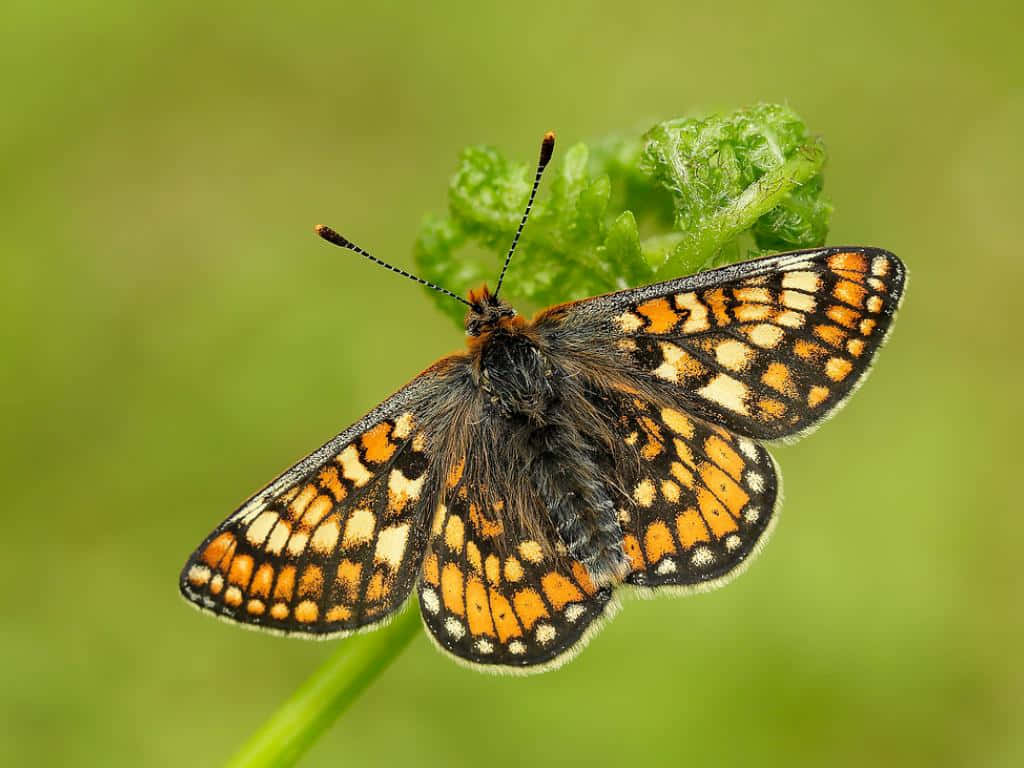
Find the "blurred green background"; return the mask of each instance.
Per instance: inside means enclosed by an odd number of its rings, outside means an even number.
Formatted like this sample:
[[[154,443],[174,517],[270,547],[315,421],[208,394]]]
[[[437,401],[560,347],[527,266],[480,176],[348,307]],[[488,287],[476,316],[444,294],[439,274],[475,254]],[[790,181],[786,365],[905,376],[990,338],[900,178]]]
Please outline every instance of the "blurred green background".
[[[905,309],[871,379],[843,413],[807,442],[777,450],[789,497],[774,539],[748,573],[724,590],[683,600],[632,601],[576,661],[558,672],[528,679],[493,678],[457,668],[420,637],[308,755],[303,765],[774,765],[1024,765],[1024,640],[1018,560],[1024,525],[1019,511],[1022,345],[1013,318],[1020,312],[1024,97],[1020,4],[854,3],[515,3],[493,8],[456,4],[284,4],[267,11],[248,3],[8,2],[0,9],[0,281],[3,504],[5,606],[0,624],[0,761],[7,765],[218,765],[332,650],[332,646],[266,637],[199,616],[176,595],[177,572],[187,554],[247,493],[351,422],[437,357],[461,345],[460,334],[414,285],[315,240],[310,225],[326,222],[406,267],[421,215],[445,209],[446,182],[462,146],[484,142],[531,163],[542,131],[555,128],[563,146],[613,132],[638,133],[660,119],[765,100],[789,103],[830,148],[826,188],[837,207],[830,242],[885,246],[903,257],[912,271]]]

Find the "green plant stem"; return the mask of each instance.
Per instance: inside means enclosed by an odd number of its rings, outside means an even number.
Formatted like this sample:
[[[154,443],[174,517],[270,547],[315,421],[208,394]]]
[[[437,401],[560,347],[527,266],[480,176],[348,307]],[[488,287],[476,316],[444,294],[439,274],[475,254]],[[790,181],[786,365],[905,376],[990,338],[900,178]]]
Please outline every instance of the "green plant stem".
[[[662,265],[656,271],[656,280],[663,280],[692,273],[703,267],[715,256],[716,252],[743,232],[751,228],[758,219],[777,205],[796,187],[820,173],[825,160],[825,151],[820,143],[805,145],[787,162],[769,171],[748,187],[731,203],[704,220],[698,229],[684,234],[681,240],[675,244]]]
[[[328,661],[309,677],[251,737],[227,763],[228,768],[259,768],[292,766],[332,722],[354,702],[360,694],[402,651],[420,630],[421,623],[414,599],[387,627],[374,632],[345,639]]]

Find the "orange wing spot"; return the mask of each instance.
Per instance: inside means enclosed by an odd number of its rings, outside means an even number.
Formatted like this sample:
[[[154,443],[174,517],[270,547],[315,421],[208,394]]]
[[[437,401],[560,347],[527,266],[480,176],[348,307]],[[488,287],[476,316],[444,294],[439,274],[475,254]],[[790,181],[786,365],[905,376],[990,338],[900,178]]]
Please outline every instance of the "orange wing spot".
[[[623,538],[623,546],[625,553],[630,560],[632,571],[642,571],[645,567],[643,556],[639,542],[635,536],[626,534]]]
[[[834,347],[841,347],[847,335],[843,330],[836,326],[832,325],[817,325],[814,329],[814,335]]]
[[[472,541],[466,541],[466,558],[474,572],[478,574],[482,574],[482,559],[477,545]]]
[[[387,422],[381,422],[361,435],[362,446],[365,459],[371,462],[379,464],[388,461],[394,454],[397,447],[389,438],[393,426]]]
[[[325,617],[326,621],[331,622],[347,621],[351,618],[352,614],[351,610],[347,606],[341,605],[335,605],[328,610]]]
[[[318,490],[314,484],[307,484],[298,495],[289,505],[290,516],[293,521],[301,518],[306,508],[310,503],[318,494]]]
[[[223,590],[224,580],[222,574],[216,573],[211,580],[209,588],[212,594],[217,595]]]
[[[876,322],[871,319],[865,319],[860,322],[859,327],[860,333],[865,336],[870,336],[876,326]]]
[[[660,427],[654,421],[647,417],[641,417],[640,422],[647,434],[648,438],[645,444],[640,451],[642,457],[647,460],[651,460],[658,456],[662,451],[663,445]]]
[[[247,586],[252,575],[253,565],[253,558],[248,555],[238,555],[232,562],[228,577],[228,581],[239,586],[244,590]]]
[[[382,572],[378,571],[371,577],[366,590],[366,598],[367,602],[374,603],[379,601],[386,595],[387,591]]]
[[[777,362],[772,362],[767,368],[761,378],[762,383],[781,393],[793,397],[796,393],[796,389],[792,381],[789,368],[785,364]]]
[[[661,342],[660,346],[663,357],[663,363],[652,372],[658,377],[671,382],[678,382],[680,378],[685,379],[701,376],[706,372],[706,368],[691,355],[679,347],[668,342]]]
[[[671,474],[687,488],[692,489],[694,485],[694,475],[679,462],[672,462],[670,469]]]
[[[597,590],[591,579],[589,574],[580,562],[573,561],[571,567],[574,578],[587,595],[591,595],[595,594]]]
[[[472,576],[467,582],[466,591],[466,601],[467,617],[470,633],[475,636],[484,635],[494,637],[495,633],[494,627],[490,612],[490,608],[486,590],[481,580]]]
[[[322,570],[319,566],[311,564],[307,566],[303,573],[299,583],[298,593],[299,597],[310,597],[319,598],[323,585],[323,575]]]
[[[287,505],[298,494],[299,490],[298,486],[292,486],[283,494],[278,501],[282,505]]]
[[[681,440],[675,438],[674,445],[677,454],[684,464],[690,467],[695,467],[695,462],[692,452],[688,444]]]
[[[316,621],[319,614],[319,609],[314,601],[306,600],[299,603],[295,609],[295,619],[301,623],[311,623]]]
[[[548,601],[555,610],[561,611],[567,603],[576,602],[583,600],[583,595],[570,580],[561,574],[552,571],[547,573],[542,579],[542,586]]]
[[[462,477],[465,466],[465,458],[461,458],[459,462],[451,467],[448,473],[446,482],[448,488],[453,488],[458,484]]]
[[[721,539],[728,534],[738,529],[738,525],[714,495],[705,488],[699,487],[696,492],[699,508],[704,519],[715,536]]]
[[[859,308],[863,306],[863,301],[867,291],[864,287],[847,280],[839,280],[832,292],[835,298],[849,305]]]
[[[491,519],[482,514],[476,504],[470,504],[470,521],[478,535],[484,538],[493,538],[499,536],[503,531],[503,524],[499,518]]]
[[[549,614],[539,594],[534,589],[524,589],[515,593],[513,600],[516,612],[523,627],[529,631],[540,618],[547,618]]]
[[[857,321],[861,314],[850,308],[843,305],[830,305],[826,313],[829,319],[842,326],[851,329],[856,327]]]
[[[724,289],[717,288],[705,293],[703,297],[708,306],[712,309],[717,325],[722,326],[730,325],[731,319],[726,308],[727,299]]]
[[[430,584],[436,587],[439,585],[439,568],[437,555],[432,553],[425,558],[423,566],[423,575],[425,580]]]
[[[863,352],[865,347],[865,342],[861,339],[857,338],[855,339],[850,339],[847,343],[846,347],[848,352],[855,357],[859,357]]]
[[[344,558],[337,567],[336,576],[336,583],[344,594],[345,598],[348,602],[354,602],[358,599],[361,576],[362,564],[354,562]]]
[[[447,609],[458,616],[463,616],[465,612],[463,597],[463,574],[454,563],[448,563],[444,566],[441,576],[441,586],[443,599]]]
[[[691,438],[694,433],[694,426],[692,421],[684,414],[676,410],[668,408],[663,408],[660,414],[662,420],[669,429],[686,438]]]
[[[487,580],[491,585],[499,584],[501,580],[501,572],[500,561],[493,553],[487,556],[484,564],[484,568]]]
[[[757,403],[758,408],[762,415],[766,420],[770,420],[780,418],[786,413],[786,406],[781,401],[770,398],[760,398]]]
[[[247,604],[246,609],[249,614],[259,616],[265,612],[265,604],[263,601],[256,599],[250,599]]]
[[[657,563],[663,556],[676,553],[675,547],[671,533],[665,523],[659,520],[649,525],[646,531],[644,543],[648,562]]]
[[[318,495],[310,504],[307,508],[300,523],[301,527],[307,530],[314,528],[330,511],[333,507],[334,503],[331,498],[325,495]]]
[[[864,273],[867,271],[867,262],[863,255],[858,253],[837,253],[829,257],[828,262],[829,267],[834,270],[847,270]]]
[[[491,613],[500,643],[506,643],[509,639],[522,636],[522,631],[516,618],[512,607],[508,600],[496,590],[492,588],[489,592],[490,599]]]
[[[637,307],[636,311],[648,319],[647,331],[654,334],[661,334],[673,329],[681,317],[671,309],[668,301],[662,297],[645,302]]]
[[[683,549],[690,549],[698,542],[711,542],[707,526],[695,508],[689,508],[676,517],[676,532]]]
[[[328,466],[321,471],[318,477],[321,487],[329,491],[338,502],[342,501],[347,495],[347,491],[344,485],[340,482],[337,468],[333,466]]]
[[[217,536],[206,548],[203,553],[202,558],[211,568],[216,568],[223,559],[233,553],[236,544],[234,536],[228,532],[224,532]]]
[[[710,436],[705,442],[704,446],[706,454],[735,480],[740,481],[745,463],[741,456],[735,451],[723,440],[717,436]]]
[[[249,591],[251,595],[264,598],[268,598],[270,593],[270,589],[273,582],[274,574],[274,567],[268,563],[263,563],[257,569],[254,577],[251,582]]]
[[[828,361],[825,368],[827,376],[834,381],[841,381],[849,374],[853,367],[851,362],[845,359],[836,357],[832,357]]]
[[[700,467],[701,478],[707,489],[723,502],[734,517],[739,518],[741,510],[749,502],[749,496],[742,487],[714,464],[702,463]],[[700,489],[698,489],[698,498],[702,511],[704,511],[704,503],[700,501]]]
[[[239,606],[242,602],[243,597],[240,589],[236,586],[229,586],[225,592],[224,599],[225,604],[234,607]]]
[[[813,408],[819,405],[827,399],[829,395],[829,388],[822,386],[812,386],[808,394],[807,401],[809,406]]]
[[[794,353],[799,357],[805,360],[812,361],[816,359],[824,357],[827,353],[826,349],[820,345],[801,339],[794,341],[793,349]]]
[[[289,614],[289,608],[284,602],[277,602],[272,607],[270,611],[271,617],[282,622]]]
[[[282,600],[289,602],[292,600],[295,583],[296,567],[292,565],[282,567],[275,585],[273,594],[276,599]]]

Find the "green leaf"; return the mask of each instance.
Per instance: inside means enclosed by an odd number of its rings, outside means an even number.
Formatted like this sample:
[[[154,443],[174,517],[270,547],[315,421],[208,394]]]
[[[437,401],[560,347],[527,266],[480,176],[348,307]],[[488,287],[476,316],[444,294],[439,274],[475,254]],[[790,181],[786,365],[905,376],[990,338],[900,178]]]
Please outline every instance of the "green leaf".
[[[824,149],[794,112],[785,106],[762,104],[728,114],[670,120],[656,125],[641,138],[609,137],[588,146],[581,143],[570,147],[551,165],[503,289],[524,310],[638,285],[776,251],[823,244],[832,208],[823,194]],[[422,276],[461,294],[496,276],[529,194],[534,165],[509,161],[492,147],[473,147],[465,150],[449,186],[448,218],[426,218],[415,245],[415,257]],[[431,292],[440,308],[461,324],[465,308],[442,295]]]

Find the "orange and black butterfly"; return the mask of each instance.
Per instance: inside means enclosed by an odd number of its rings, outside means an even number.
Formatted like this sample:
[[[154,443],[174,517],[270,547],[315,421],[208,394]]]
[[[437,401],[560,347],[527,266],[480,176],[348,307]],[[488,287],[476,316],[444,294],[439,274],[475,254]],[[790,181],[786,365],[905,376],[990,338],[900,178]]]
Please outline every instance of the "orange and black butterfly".
[[[833,247],[782,254],[550,308],[527,321],[497,295],[554,144],[546,135],[530,199],[493,294],[485,287],[466,298],[468,349],[439,361],[360,420],[256,493],[208,536],[186,563],[179,582],[184,597],[209,613],[288,636],[337,637],[374,627],[397,613],[416,588],[424,623],[438,647],[458,660],[493,671],[539,671],[569,660],[613,611],[619,588],[685,593],[721,585],[750,561],[775,521],[781,497],[779,471],[763,442],[800,438],[836,411],[861,381],[890,329],[905,283],[905,266],[888,251],[858,247]],[[316,229],[325,240],[374,258],[325,226]]]

